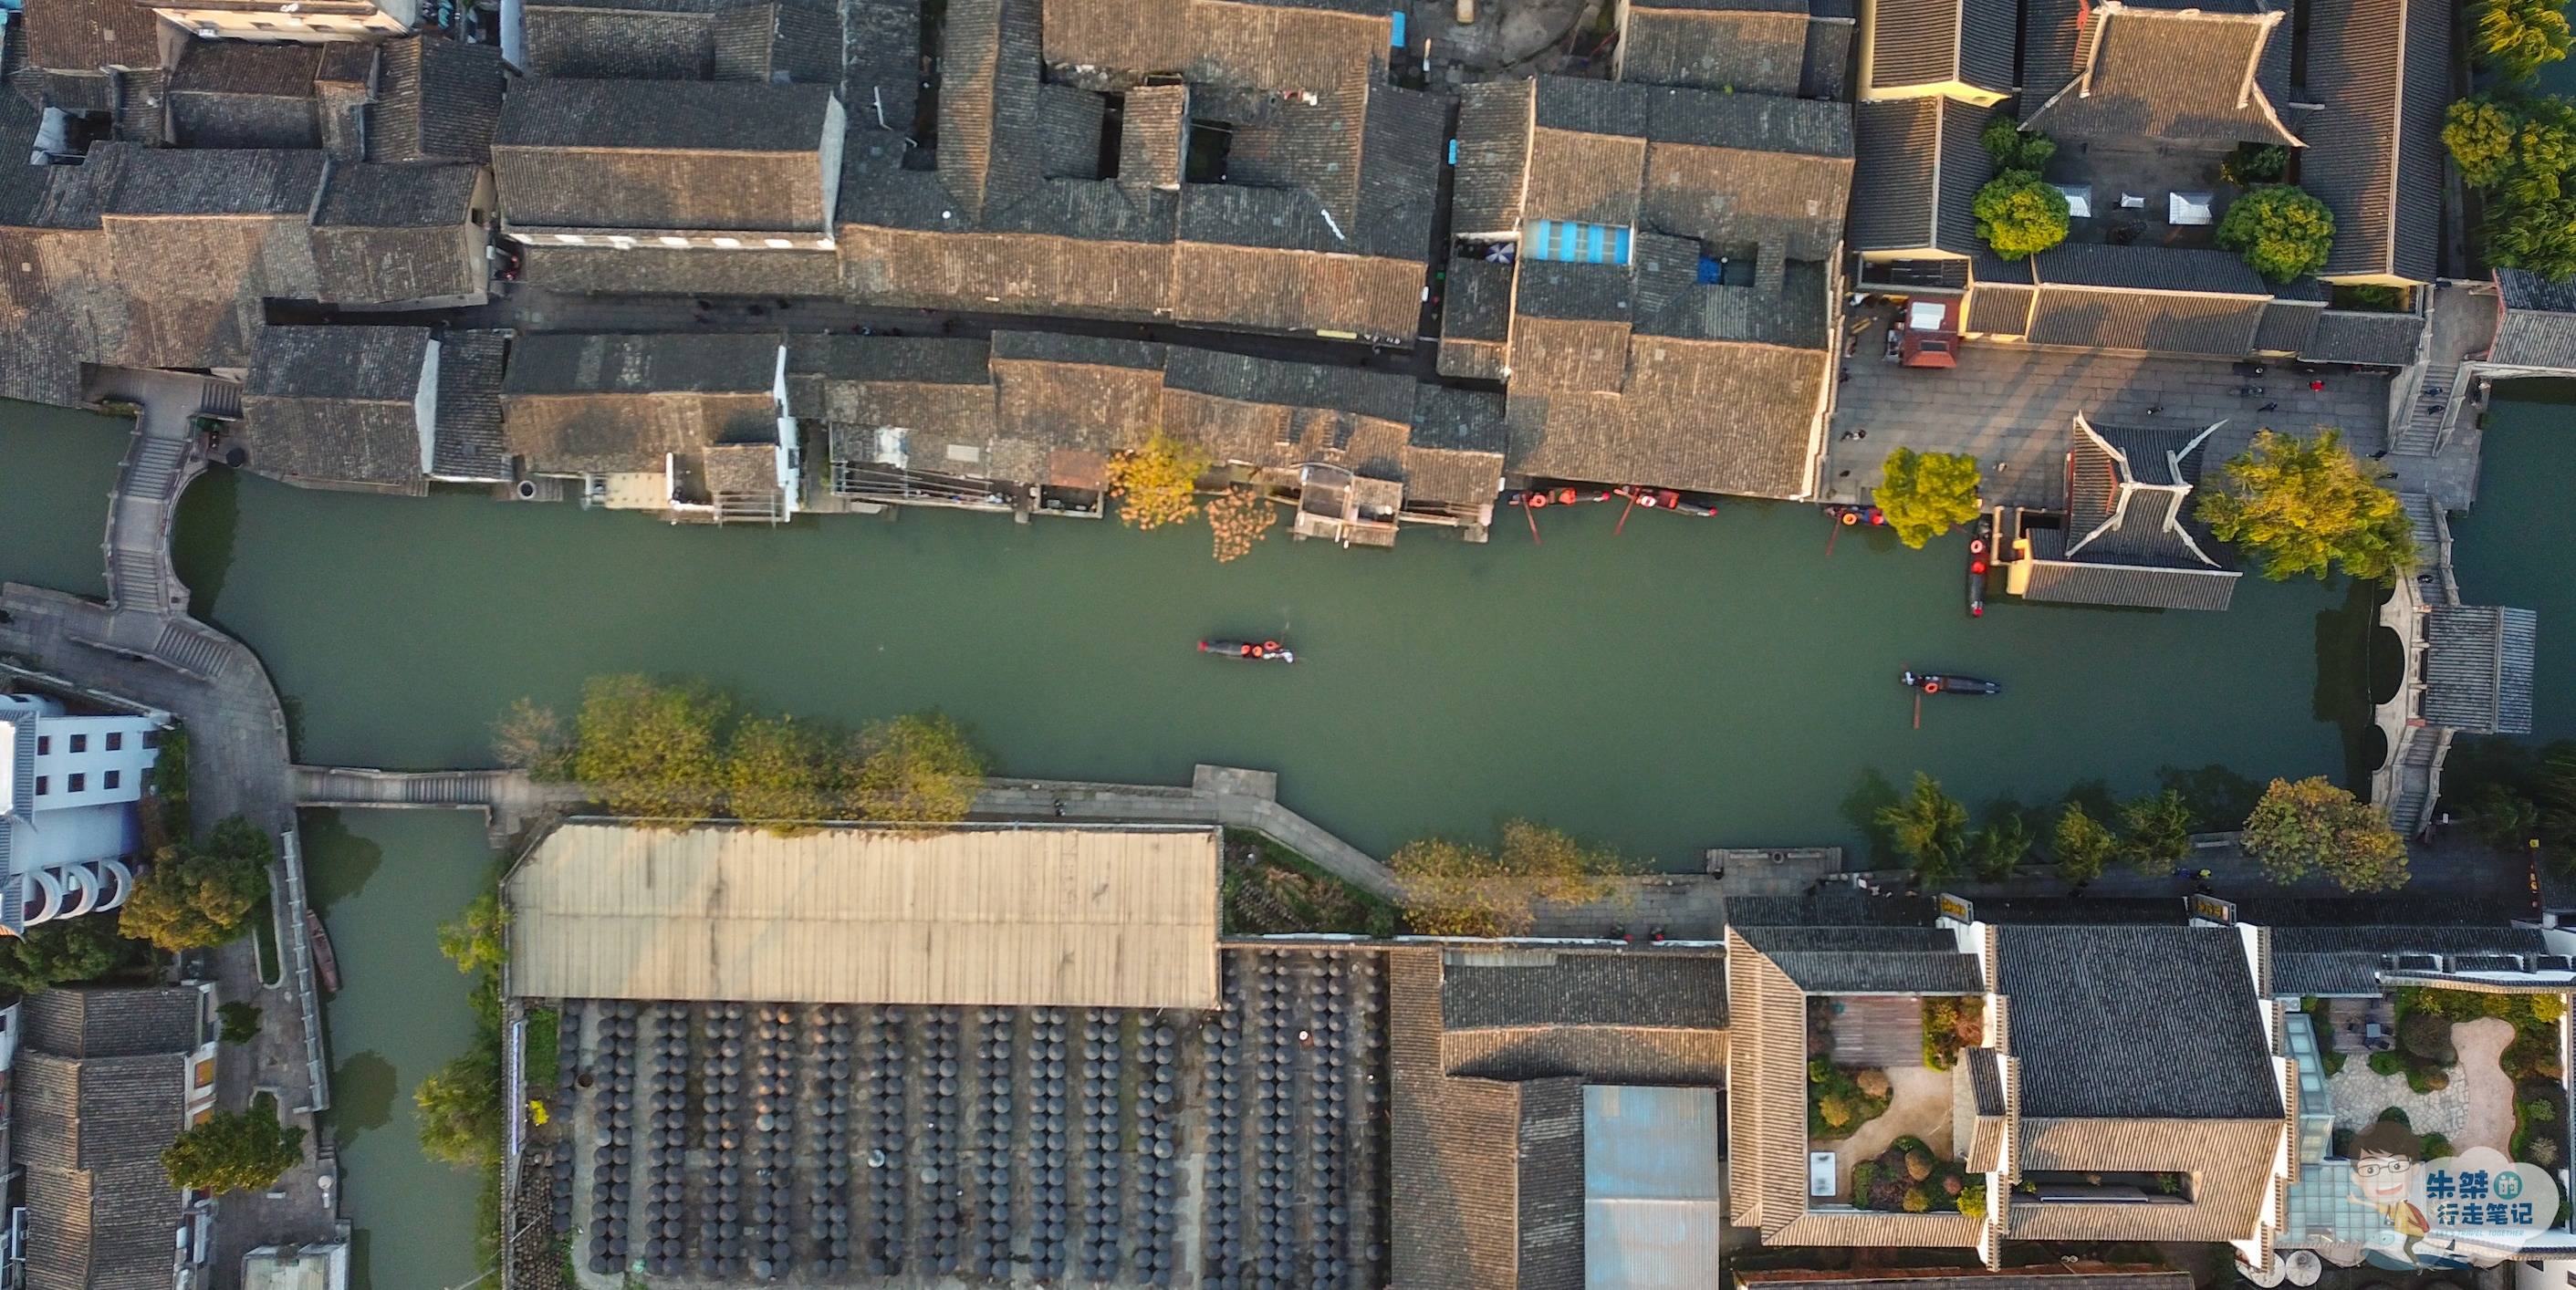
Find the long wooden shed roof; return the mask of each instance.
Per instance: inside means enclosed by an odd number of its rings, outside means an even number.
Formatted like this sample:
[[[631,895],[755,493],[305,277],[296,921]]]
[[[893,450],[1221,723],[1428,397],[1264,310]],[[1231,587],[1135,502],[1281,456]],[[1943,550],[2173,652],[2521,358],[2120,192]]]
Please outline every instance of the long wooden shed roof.
[[[843,826],[786,838],[733,824],[657,829],[575,821],[546,837],[508,878],[512,989],[521,996],[881,1004],[1212,1008],[1217,1004],[1218,841],[1216,829],[966,827],[930,836]]]

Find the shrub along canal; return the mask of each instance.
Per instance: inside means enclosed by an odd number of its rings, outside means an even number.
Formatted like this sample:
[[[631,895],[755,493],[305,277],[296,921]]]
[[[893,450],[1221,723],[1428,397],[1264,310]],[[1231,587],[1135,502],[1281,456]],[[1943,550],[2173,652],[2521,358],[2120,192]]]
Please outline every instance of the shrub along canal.
[[[1961,539],[1908,553],[1883,534],[1846,533],[1828,558],[1826,521],[1811,507],[1734,502],[1703,518],[1598,507],[1541,513],[1539,542],[1513,513],[1485,547],[1409,532],[1392,554],[1270,539],[1234,565],[1213,564],[1204,526],[1139,535],[1109,523],[914,512],[897,521],[841,516],[775,530],[675,528],[638,516],[443,494],[422,500],[308,492],[218,471],[191,489],[182,512],[179,560],[200,614],[256,647],[287,699],[300,760],[401,768],[483,764],[491,717],[520,694],[569,710],[583,677],[622,669],[705,677],[756,705],[844,723],[935,704],[971,723],[1007,773],[1181,783],[1201,760],[1278,770],[1286,802],[1373,853],[1435,830],[1489,837],[1503,813],[1523,813],[1676,868],[1706,845],[1856,844],[1874,791],[1926,769],[1966,801],[2052,802],[2079,779],[2134,793],[2165,767],[2223,762],[2250,777],[2346,772],[2343,720],[2361,717],[2368,598],[2320,584],[2247,582],[2224,615],[2095,611],[1997,602],[1980,621],[1964,613]],[[351,1203],[381,1286],[453,1284],[471,1275],[472,1176],[427,1163],[411,1144],[410,1089],[466,1040],[465,980],[437,957],[432,936],[489,872],[478,823],[466,816],[353,812],[308,818],[314,886],[340,944],[347,989],[330,1007]],[[0,576],[99,595],[99,537],[124,423],[73,412],[0,404]],[[2533,441],[2526,480],[2490,478],[2490,505],[2512,506],[2514,538],[2480,550],[2526,581],[2475,593],[2531,605],[2570,516],[2508,489],[2566,475]],[[2001,698],[1928,702],[1920,730],[1896,672],[1911,665],[2000,679]],[[1214,634],[1290,641],[1301,663],[1253,669],[1199,657],[1193,642]],[[2544,625],[2544,680],[2567,672],[2565,638]],[[2508,428],[2490,435],[2497,452],[2523,452]]]

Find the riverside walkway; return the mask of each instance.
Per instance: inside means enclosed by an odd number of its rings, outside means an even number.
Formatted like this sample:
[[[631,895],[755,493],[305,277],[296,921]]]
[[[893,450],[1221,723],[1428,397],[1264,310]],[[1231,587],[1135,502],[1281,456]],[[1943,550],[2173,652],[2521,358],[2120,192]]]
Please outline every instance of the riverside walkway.
[[[0,584],[0,651],[32,669],[171,713],[188,734],[191,813],[200,825],[239,814],[278,841],[280,857],[269,873],[279,944],[288,968],[275,986],[263,982],[250,938],[219,947],[210,957],[221,998],[261,1004],[265,1020],[255,1043],[229,1048],[217,1067],[217,1102],[226,1109],[246,1106],[255,1090],[275,1090],[291,1121],[318,1130],[312,1116],[330,1106],[330,1073],[318,998],[306,960],[304,885],[288,776],[289,744],[284,711],[263,665],[248,647],[188,615],[189,594],[170,561],[170,542],[179,496],[206,466],[189,423],[198,414],[238,415],[238,388],[233,383],[173,373],[102,370],[90,383],[91,399],[133,404],[138,410],[133,436],[111,493],[102,552],[110,595],[106,603],[21,584]],[[336,1157],[327,1134],[315,1131],[313,1156],[264,1193],[230,1193],[217,1201],[213,1263],[237,1268],[243,1252],[260,1245],[324,1242],[339,1235]]]
[[[1142,786],[1031,779],[991,779],[971,810],[978,817],[1029,819],[1053,816],[1082,821],[1210,823],[1262,832],[1342,879],[1390,901],[1399,895],[1400,883],[1390,868],[1277,802],[1276,773],[1201,764],[1195,768],[1189,787]]]

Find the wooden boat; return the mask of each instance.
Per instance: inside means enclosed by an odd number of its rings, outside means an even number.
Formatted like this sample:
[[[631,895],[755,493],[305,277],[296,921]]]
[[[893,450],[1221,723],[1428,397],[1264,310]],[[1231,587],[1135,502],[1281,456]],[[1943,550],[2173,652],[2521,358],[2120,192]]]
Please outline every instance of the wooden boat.
[[[2000,694],[2000,683],[1967,676],[1925,673],[1906,670],[1900,674],[1901,684],[1927,694],[1955,694],[1979,696]]]
[[[334,950],[320,916],[308,908],[305,912],[305,929],[312,955],[315,970],[325,992],[336,993],[341,986]]]
[[[1202,639],[1197,646],[1199,652],[1238,661],[1292,663],[1296,661],[1294,652],[1275,641],[1256,642],[1221,639]]]

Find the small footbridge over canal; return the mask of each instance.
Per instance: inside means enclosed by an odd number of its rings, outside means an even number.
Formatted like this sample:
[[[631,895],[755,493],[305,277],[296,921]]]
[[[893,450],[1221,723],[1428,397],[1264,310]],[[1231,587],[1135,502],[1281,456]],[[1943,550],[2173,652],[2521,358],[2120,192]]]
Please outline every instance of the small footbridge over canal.
[[[537,819],[595,798],[595,793],[585,784],[537,781],[523,770],[386,771],[380,769],[297,765],[292,768],[292,785],[298,805],[310,807],[363,808],[445,808],[479,810],[485,816],[488,834],[496,847],[505,845]]]
[[[2403,651],[2403,670],[2393,695],[2375,706],[2375,722],[2384,740],[2385,758],[2372,780],[2372,800],[2387,807],[2392,826],[2407,837],[2422,837],[2434,822],[2443,765],[2458,734],[2528,734],[2531,728],[2536,615],[2527,609],[2462,604],[2452,558],[2452,544],[2446,509],[2430,495],[2409,491],[2400,498],[2411,522],[2418,563],[2416,570],[2400,577],[2379,612],[2378,625],[2394,636]]]

